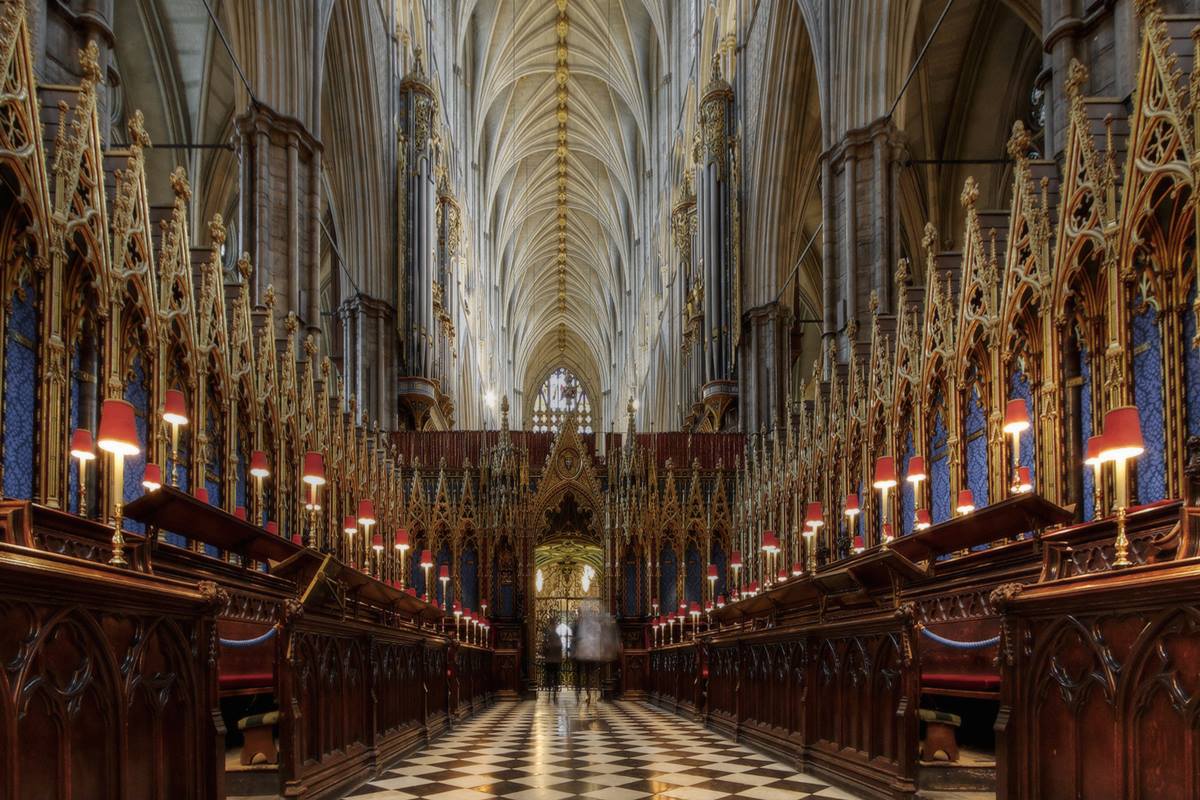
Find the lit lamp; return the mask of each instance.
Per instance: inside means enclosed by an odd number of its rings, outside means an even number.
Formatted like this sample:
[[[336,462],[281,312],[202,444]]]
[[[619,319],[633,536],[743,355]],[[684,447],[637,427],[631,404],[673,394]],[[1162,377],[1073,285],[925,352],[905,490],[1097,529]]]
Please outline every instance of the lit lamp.
[[[969,514],[975,511],[975,505],[971,489],[961,489],[958,494],[958,502],[955,510],[961,515]]]
[[[735,594],[740,595],[740,571],[743,566],[742,554],[738,549],[731,552],[730,562],[730,566],[734,574]]]
[[[372,500],[368,499],[362,499],[358,502],[357,511],[357,524],[362,527],[364,532],[364,543],[369,540],[368,535],[372,526],[376,523],[375,509]]]
[[[865,546],[863,538],[861,534],[855,534],[853,541],[852,550],[854,554],[862,554],[865,550]]]
[[[652,598],[651,602],[652,610],[652,614],[656,616],[658,615],[659,606],[659,602],[657,598]]]
[[[357,531],[357,522],[354,515],[344,515],[343,522],[343,531],[348,536],[353,536]]]
[[[179,466],[178,446],[179,442],[179,428],[189,424],[186,399],[182,391],[177,389],[168,389],[165,394],[162,418],[171,427],[172,456],[171,483],[175,488],[179,486],[178,474]]]
[[[270,472],[266,452],[259,450],[254,450],[251,455],[249,473],[255,480],[254,506],[255,514],[255,524],[259,523],[263,515],[263,480],[269,476]]]
[[[806,512],[805,528],[803,534],[808,552],[808,563],[810,571],[815,571],[816,566],[815,553],[815,543],[818,530],[824,525],[822,504],[818,502],[808,502]]]
[[[443,600],[443,604],[445,604],[447,597],[447,586],[450,578],[449,567],[446,563],[439,566],[439,580],[442,584]]]
[[[803,564],[799,561],[795,561],[792,566],[792,577],[800,577],[803,573]]]
[[[421,551],[419,563],[424,572],[425,578],[425,589],[426,587],[425,598],[427,603],[429,599],[430,571],[433,565],[431,550],[425,549]]]
[[[1144,442],[1137,409],[1134,405],[1111,409],[1105,416],[1104,427],[1104,448],[1101,453],[1101,460],[1114,463],[1114,477],[1116,509],[1118,530],[1115,544],[1114,567],[1126,567],[1132,564],[1128,556],[1129,542],[1126,533],[1126,515],[1129,502],[1128,481],[1128,460],[1144,453]]]
[[[718,568],[716,564],[709,564],[707,568],[707,578],[710,585],[710,598],[715,595],[715,587],[718,577]]]
[[[881,517],[884,527],[887,527],[888,507],[887,499],[889,490],[897,486],[897,479],[894,458],[890,456],[882,456],[876,459],[873,487],[881,491]],[[884,541],[889,537],[885,536]]]
[[[918,508],[921,504],[920,483],[928,478],[924,457],[917,454],[908,459],[906,474],[906,481],[912,485],[913,499],[914,508]],[[919,511],[914,515],[914,530],[918,530],[916,515]]]
[[[693,638],[696,638],[698,631],[698,621],[701,611],[698,601],[691,601],[688,612],[693,621]]]
[[[1014,398],[1007,402],[1003,429],[1004,433],[1011,435],[1012,441],[1013,480],[1011,490],[1015,493],[1020,493],[1021,480],[1019,475],[1020,463],[1020,434],[1031,427],[1025,402],[1022,398]]]
[[[667,625],[667,639],[666,643],[671,643],[674,632],[675,613],[671,612],[667,617],[666,623]]]
[[[399,575],[400,587],[403,588],[404,576],[404,565],[406,553],[410,546],[410,541],[409,532],[403,528],[399,528],[395,534],[394,547],[399,553]]]
[[[763,571],[769,582],[769,577],[772,571],[773,563],[773,557],[779,550],[779,541],[773,530],[766,530],[762,536],[762,548],[764,555],[765,567]]]
[[[863,552],[863,542],[862,537],[857,530],[858,524],[857,519],[861,511],[859,500],[857,493],[851,493],[847,495],[844,506],[844,514],[847,519],[847,525],[848,533],[852,533],[852,553],[857,554]]]
[[[96,458],[94,441],[91,432],[82,428],[78,428],[72,434],[70,442],[70,455],[78,461],[78,512],[80,516],[87,517],[86,475],[87,463]]]
[[[928,509],[921,508],[916,510],[915,515],[914,529],[917,531],[922,531],[931,527],[931,517]]]
[[[113,550],[109,564],[115,566],[128,566],[124,554],[124,540],[122,527],[124,458],[140,453],[138,442],[134,408],[130,403],[119,399],[105,399],[101,408],[98,441],[99,448],[113,455],[112,489],[114,497],[114,533],[112,538]]]
[[[160,467],[157,464],[149,463],[145,466],[142,483],[145,490],[149,492],[156,491],[161,488],[163,481]]]
[[[307,451],[304,458],[302,480],[309,488],[309,500],[310,544],[319,547],[317,536],[318,493],[319,487],[326,483],[325,471],[323,455],[317,451]]]
[[[1088,440],[1084,464],[1093,468],[1093,499],[1094,503],[1093,514],[1093,519],[1100,519],[1102,515],[1102,469],[1103,463],[1102,454],[1104,450],[1104,440],[1102,435],[1092,435]]]
[[[1017,479],[1015,491],[1020,494],[1032,492],[1033,488],[1031,473],[1030,468],[1026,466],[1020,466],[1017,471]]]
[[[459,621],[463,614],[463,610],[460,602],[455,601],[452,608],[455,621],[455,630],[456,638],[459,634]]]
[[[719,610],[725,607],[726,601],[724,595],[717,595],[716,606]]]

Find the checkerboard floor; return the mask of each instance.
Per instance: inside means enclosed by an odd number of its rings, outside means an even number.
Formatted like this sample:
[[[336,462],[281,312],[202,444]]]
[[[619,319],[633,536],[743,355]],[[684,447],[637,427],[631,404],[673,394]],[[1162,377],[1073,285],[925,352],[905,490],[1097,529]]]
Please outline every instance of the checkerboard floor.
[[[601,800],[634,800],[638,798],[676,798],[680,800],[718,800],[722,798],[748,798],[760,800],[799,800],[803,798],[835,798],[854,800],[854,796],[712,733],[696,723],[637,702],[577,703],[572,694],[564,691],[555,702],[543,693],[535,700],[497,704],[464,723],[349,795],[357,800],[405,800],[411,798],[437,798],[441,800],[479,800],[483,798],[511,798],[515,800],[561,800],[580,797]]]

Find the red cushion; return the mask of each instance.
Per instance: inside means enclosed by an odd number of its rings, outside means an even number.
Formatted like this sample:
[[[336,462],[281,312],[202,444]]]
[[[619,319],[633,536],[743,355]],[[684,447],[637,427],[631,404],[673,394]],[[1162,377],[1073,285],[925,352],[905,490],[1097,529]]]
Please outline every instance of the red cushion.
[[[221,689],[229,689],[258,688],[273,689],[274,683],[274,677],[272,673],[250,674],[222,674],[219,678],[219,685]]]
[[[940,673],[921,673],[921,679],[922,687],[982,691],[995,691],[1000,688],[1001,678],[996,674],[962,674]]]

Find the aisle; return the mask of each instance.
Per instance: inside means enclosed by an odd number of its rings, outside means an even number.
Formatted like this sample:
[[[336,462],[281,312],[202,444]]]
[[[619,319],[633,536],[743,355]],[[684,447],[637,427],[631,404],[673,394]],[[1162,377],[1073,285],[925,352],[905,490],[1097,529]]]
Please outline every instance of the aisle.
[[[348,796],[376,800],[403,800],[407,798],[438,798],[442,800],[477,800],[494,796],[519,800],[562,800],[573,797],[619,800],[653,797],[704,800],[736,797],[763,800],[796,800],[808,797],[853,799],[852,795],[713,734],[695,723],[636,702],[577,704],[572,693],[563,693],[555,703],[543,694],[538,700],[498,704],[394,767],[378,779]]]

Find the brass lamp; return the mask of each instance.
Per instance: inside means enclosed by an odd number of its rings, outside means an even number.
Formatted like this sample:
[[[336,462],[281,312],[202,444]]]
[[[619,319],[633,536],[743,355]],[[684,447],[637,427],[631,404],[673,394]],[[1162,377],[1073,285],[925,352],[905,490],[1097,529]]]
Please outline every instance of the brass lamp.
[[[1104,430],[1104,448],[1101,454],[1102,461],[1113,463],[1118,531],[1115,543],[1115,558],[1113,565],[1119,568],[1133,565],[1128,556],[1129,542],[1126,533],[1126,513],[1129,502],[1128,479],[1128,460],[1144,453],[1144,442],[1137,406],[1123,406],[1111,410],[1105,415]]]
[[[113,456],[112,486],[114,515],[113,552],[108,564],[115,566],[128,566],[124,556],[123,517],[123,486],[124,458],[140,453],[137,434],[135,412],[132,404],[120,399],[105,399],[101,407],[98,446]]]

